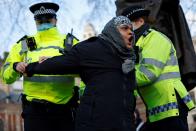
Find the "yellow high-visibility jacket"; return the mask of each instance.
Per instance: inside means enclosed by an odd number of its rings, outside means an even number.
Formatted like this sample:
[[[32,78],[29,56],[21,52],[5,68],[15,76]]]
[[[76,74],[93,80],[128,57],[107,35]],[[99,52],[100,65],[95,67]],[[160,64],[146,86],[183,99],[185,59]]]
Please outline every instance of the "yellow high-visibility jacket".
[[[174,116],[178,116],[179,112],[177,100],[175,90],[176,90],[180,97],[189,109],[191,109],[195,106],[191,98],[186,89],[182,83],[177,59],[175,50],[170,40],[164,35],[157,31],[150,29],[150,33],[145,36],[140,37],[136,44],[140,49],[140,59],[139,64],[136,65],[136,76],[138,87],[138,91],[143,99],[147,109],[147,115],[150,122],[154,122],[168,117]]]
[[[66,39],[66,35],[64,35],[60,34],[56,27],[43,31],[39,31],[33,36],[36,42],[36,44],[37,48],[35,50],[31,51],[29,50],[26,52],[23,51],[26,43],[23,40],[18,43],[14,44],[6,60],[1,72],[3,80],[5,83],[10,84],[16,81],[21,75],[20,73],[16,72],[13,68],[13,64],[16,62],[24,62],[26,58],[28,64],[29,63],[39,61],[39,57],[44,56],[51,57],[61,55],[61,53],[59,53],[59,49],[64,49],[64,40]],[[72,96],[73,92],[72,91],[74,84],[74,77],[72,76],[58,75],[35,75],[32,77],[25,77],[24,75],[23,89],[23,93],[27,96],[27,100],[32,101],[32,99],[39,99],[46,100],[53,103],[58,104],[63,104],[67,103]],[[77,40],[74,39],[74,43],[77,43]]]

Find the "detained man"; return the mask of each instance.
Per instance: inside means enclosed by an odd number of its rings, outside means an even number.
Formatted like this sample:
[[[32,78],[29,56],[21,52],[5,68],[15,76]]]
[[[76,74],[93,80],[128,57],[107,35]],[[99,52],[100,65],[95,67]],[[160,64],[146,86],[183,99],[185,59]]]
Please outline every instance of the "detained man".
[[[76,118],[76,131],[131,131],[135,130],[133,122],[133,115],[135,108],[135,98],[133,94],[133,91],[135,87],[135,77],[134,66],[135,56],[133,48],[134,40],[134,36],[132,30],[132,26],[130,20],[126,17],[122,16],[118,16],[110,20],[105,26],[101,34],[97,37],[93,37],[85,41],[81,42],[75,46],[65,55],[50,58],[46,60],[41,63],[36,62],[28,65],[26,68],[26,72],[28,76],[32,76],[34,74],[79,74],[86,86],[83,96],[81,99],[79,107]],[[123,66],[125,62],[129,62],[129,66]]]

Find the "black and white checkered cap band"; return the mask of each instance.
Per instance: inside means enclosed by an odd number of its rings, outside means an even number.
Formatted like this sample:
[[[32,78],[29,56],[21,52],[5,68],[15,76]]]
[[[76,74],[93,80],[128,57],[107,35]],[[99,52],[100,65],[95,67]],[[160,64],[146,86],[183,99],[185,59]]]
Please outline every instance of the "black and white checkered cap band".
[[[134,10],[125,16],[129,18],[132,14],[139,11],[143,11],[145,9],[141,8],[137,8],[139,9]]]
[[[34,16],[45,14],[56,14],[56,11],[52,9],[46,9],[42,6],[38,11],[37,9],[34,13]]]

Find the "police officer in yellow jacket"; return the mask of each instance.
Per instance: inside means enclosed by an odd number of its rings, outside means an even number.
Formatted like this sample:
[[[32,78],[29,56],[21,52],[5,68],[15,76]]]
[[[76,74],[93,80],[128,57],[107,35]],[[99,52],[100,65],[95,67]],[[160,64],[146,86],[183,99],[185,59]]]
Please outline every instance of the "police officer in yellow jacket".
[[[73,101],[73,93],[74,79],[72,76],[56,75],[35,75],[34,77],[28,78],[24,76],[23,91],[22,101],[23,105],[23,109],[22,116],[24,119],[24,127],[25,131],[72,131],[74,126],[74,122],[72,106]],[[37,28],[37,33],[33,36],[28,36],[24,37],[15,44],[11,50],[9,55],[3,67],[2,72],[3,80],[8,84],[10,84],[17,80],[21,76],[24,71],[25,67],[27,63],[31,63],[36,61],[43,60],[48,57],[57,56],[62,54],[60,53],[67,49],[70,43],[67,42],[68,37],[65,35],[59,33],[56,26],[57,19],[56,17],[56,13],[60,7],[55,3],[46,2],[34,4],[30,7],[30,11],[33,13]],[[77,43],[76,38],[73,43]]]
[[[121,15],[127,16],[132,22],[136,39],[136,44],[139,48],[139,54],[138,56],[139,60],[137,65],[136,63],[136,77],[137,81],[138,91],[144,102],[146,106],[147,110],[147,122],[146,131],[188,131],[187,116],[188,110],[194,109],[194,105],[192,100],[186,89],[182,83],[177,59],[175,50],[171,41],[163,34],[155,30],[150,28],[148,24],[145,23],[149,14],[149,10],[145,10],[145,9],[139,6],[132,6],[124,9]]]

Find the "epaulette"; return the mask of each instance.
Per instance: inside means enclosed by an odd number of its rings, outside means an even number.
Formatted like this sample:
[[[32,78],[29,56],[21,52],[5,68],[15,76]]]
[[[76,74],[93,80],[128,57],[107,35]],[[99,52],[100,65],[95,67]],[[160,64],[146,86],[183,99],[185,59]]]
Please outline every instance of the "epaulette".
[[[145,37],[152,31],[149,29],[145,31],[142,35]]]
[[[37,49],[37,47],[36,42],[34,37],[30,37],[26,35],[22,37],[17,43],[19,43],[21,40],[21,47],[22,49],[20,54],[24,52],[27,52],[28,50],[32,51],[36,49]]]
[[[77,40],[78,42],[79,40],[79,39],[71,33],[69,33],[68,32],[67,37],[71,37]]]
[[[19,42],[25,39],[27,39],[28,36],[26,35],[24,36],[17,41],[16,43],[20,43]]]

